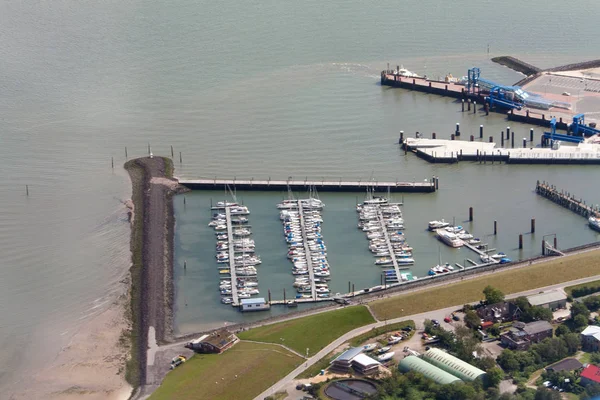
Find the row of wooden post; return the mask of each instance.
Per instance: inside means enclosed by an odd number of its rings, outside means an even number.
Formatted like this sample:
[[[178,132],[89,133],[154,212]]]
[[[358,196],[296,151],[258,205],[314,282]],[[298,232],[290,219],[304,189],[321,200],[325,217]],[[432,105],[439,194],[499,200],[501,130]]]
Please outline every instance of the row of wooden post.
[[[530,233],[535,233],[535,218],[532,218],[530,222]],[[472,222],[474,218],[474,211],[473,207],[469,207],[469,221]],[[519,233],[519,249],[523,249],[523,235]],[[493,232],[494,230],[494,235],[497,235],[497,222],[498,221],[494,220],[494,225]]]

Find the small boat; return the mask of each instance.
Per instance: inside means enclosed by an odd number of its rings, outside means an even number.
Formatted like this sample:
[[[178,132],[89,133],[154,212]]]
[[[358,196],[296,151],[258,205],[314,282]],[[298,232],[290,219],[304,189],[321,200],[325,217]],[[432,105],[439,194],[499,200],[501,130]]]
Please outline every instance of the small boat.
[[[460,225],[456,226],[449,226],[444,229],[448,232],[457,234],[463,232],[464,230],[465,229],[461,226]]]
[[[481,242],[482,241],[478,238],[473,238],[468,241],[468,243],[473,245],[477,244],[480,244]]]
[[[378,356],[377,358],[379,362],[387,361],[391,359],[392,359],[395,354],[395,352],[389,352]]]
[[[393,262],[392,258],[387,257],[383,257],[375,260],[374,264],[377,265],[389,265],[393,263]]]
[[[372,343],[363,346],[363,350],[366,352],[369,352],[375,350],[377,348],[377,344],[376,343]]]
[[[292,300],[288,301],[287,300],[286,306],[291,308],[296,307],[298,307],[298,303],[296,301]]]
[[[317,296],[319,298],[328,298],[329,296],[329,294],[327,293],[318,293]]]
[[[414,264],[415,260],[412,258],[399,258],[395,261],[399,264],[397,265],[410,265]]]
[[[402,339],[402,337],[392,336],[388,339],[388,345],[393,345],[399,343]]]
[[[448,227],[450,224],[443,219],[439,221],[436,220],[432,221],[430,221],[428,225],[428,229],[431,231],[433,231],[437,229],[444,228]]]
[[[378,349],[377,353],[380,354],[384,354],[388,352],[393,347],[389,346],[384,346],[386,347],[383,347],[379,349]]]
[[[481,255],[480,258],[482,262],[486,263],[490,263],[494,261],[494,260],[491,256],[487,255]]]
[[[491,256],[494,259],[498,259],[505,258],[507,255],[503,252],[499,252]]]
[[[329,293],[331,291],[328,288],[324,287],[318,287],[320,288],[316,288],[315,291],[316,293],[321,294],[325,293]]]
[[[221,300],[222,303],[225,304],[230,304],[234,301],[233,300],[231,297],[223,297]]]
[[[230,274],[230,269],[221,269],[220,271],[219,269],[219,274],[223,275],[228,274]]]
[[[473,235],[467,232],[465,232],[457,234],[457,237],[462,240],[468,240],[473,238]]]

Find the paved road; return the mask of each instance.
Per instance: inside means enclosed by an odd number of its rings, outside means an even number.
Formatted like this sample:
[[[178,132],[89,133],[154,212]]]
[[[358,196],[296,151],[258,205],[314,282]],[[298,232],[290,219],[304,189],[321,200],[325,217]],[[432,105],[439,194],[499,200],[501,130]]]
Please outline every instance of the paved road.
[[[292,382],[294,378],[342,344],[354,337],[364,333],[374,328],[383,326],[387,323],[395,323],[411,319],[414,320],[417,327],[422,326],[424,319],[434,319],[443,320],[444,317],[463,305],[454,305],[454,306],[427,312],[393,319],[387,321],[381,321],[355,329],[343,335],[328,345],[316,354],[308,359],[285,377],[256,397],[254,400],[262,400],[266,397],[280,390],[284,387]],[[541,291],[557,289],[563,289],[564,287],[592,281],[600,279],[600,274],[596,276],[585,278],[521,292],[508,295],[507,298],[514,298],[522,296],[526,296],[537,293]]]

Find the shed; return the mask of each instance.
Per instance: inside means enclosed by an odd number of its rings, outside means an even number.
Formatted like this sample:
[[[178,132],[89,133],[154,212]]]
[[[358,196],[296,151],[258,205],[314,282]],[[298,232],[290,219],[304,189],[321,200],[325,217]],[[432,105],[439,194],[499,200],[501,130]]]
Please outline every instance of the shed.
[[[550,291],[544,292],[529,296],[527,296],[527,300],[531,306],[539,306],[553,310],[566,307],[566,301],[567,297],[565,293],[561,291],[557,290]]]
[[[448,384],[456,382],[460,382],[460,379],[453,375],[429,363],[418,357],[410,355],[400,361],[398,368],[401,372],[415,371],[420,373],[439,384]]]
[[[485,375],[485,371],[473,366],[468,363],[437,348],[432,348],[423,355],[423,359],[428,362],[453,375],[465,381],[473,381],[479,378],[483,378]]]
[[[353,358],[352,363],[353,368],[358,372],[364,375],[369,375],[373,374],[377,372],[381,363],[362,353],[361,353]]]
[[[231,333],[225,329],[221,329],[210,334],[206,334],[198,338],[187,343],[185,347],[201,353],[221,353],[229,348],[239,341],[236,335]]]
[[[583,364],[578,360],[574,358],[567,358],[556,363],[545,368],[548,371],[560,372],[561,371],[572,371],[577,370],[583,368]]]
[[[331,369],[334,370],[346,372],[351,368],[353,359],[357,356],[362,353],[364,347],[355,347],[347,350],[331,362]]]
[[[264,298],[250,298],[248,299],[242,299],[240,305],[240,311],[246,312],[247,311],[262,311],[270,309],[270,303],[266,302]]]

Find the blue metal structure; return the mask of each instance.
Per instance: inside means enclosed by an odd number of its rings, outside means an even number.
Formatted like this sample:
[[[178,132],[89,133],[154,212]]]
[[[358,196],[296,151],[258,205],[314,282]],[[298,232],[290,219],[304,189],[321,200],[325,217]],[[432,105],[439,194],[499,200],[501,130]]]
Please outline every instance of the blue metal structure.
[[[600,130],[590,127],[585,125],[585,121],[584,114],[578,114],[573,117],[573,121],[570,127],[571,131],[573,135],[582,137],[587,136],[591,136],[596,134],[600,134]]]
[[[476,94],[476,87],[477,89],[479,85],[480,75],[480,70],[478,67],[474,67],[468,70],[468,80],[466,86],[468,94]]]
[[[523,104],[517,95],[515,97],[515,93],[512,87],[500,86],[494,86],[490,91],[489,95],[487,99],[490,105],[490,108],[494,107],[498,107],[510,109],[516,109],[520,110],[523,106]]]
[[[554,146],[553,145],[554,141],[558,140],[566,142],[576,143],[580,143],[584,140],[583,136],[577,136],[561,134],[556,134],[556,118],[552,118],[550,122],[551,132],[544,132],[543,138],[550,141],[550,147]]]

